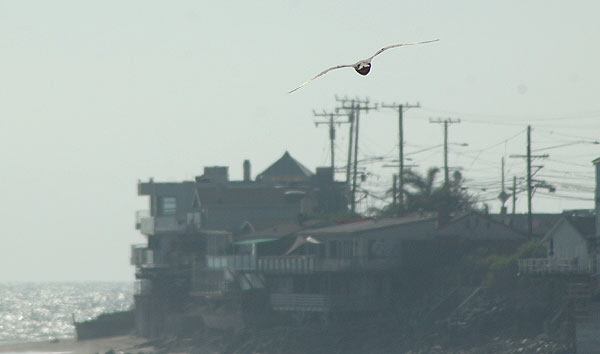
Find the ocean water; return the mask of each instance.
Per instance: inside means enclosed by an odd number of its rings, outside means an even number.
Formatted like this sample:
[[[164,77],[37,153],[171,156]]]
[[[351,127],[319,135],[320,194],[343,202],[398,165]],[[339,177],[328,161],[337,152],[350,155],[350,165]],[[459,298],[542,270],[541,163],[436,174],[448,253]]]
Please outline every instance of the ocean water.
[[[79,282],[35,283],[0,283],[0,344],[67,339],[75,337],[73,318],[78,322],[89,320],[103,313],[129,310],[133,305],[133,283],[125,282]]]

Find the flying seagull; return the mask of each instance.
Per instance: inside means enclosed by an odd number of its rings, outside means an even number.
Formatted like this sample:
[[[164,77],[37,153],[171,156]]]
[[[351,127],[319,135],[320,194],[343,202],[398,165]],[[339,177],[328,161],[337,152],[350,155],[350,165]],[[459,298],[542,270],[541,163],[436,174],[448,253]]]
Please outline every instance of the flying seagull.
[[[387,46],[380,49],[374,54],[370,57],[359,61],[353,64],[341,65],[334,66],[327,69],[321,72],[315,76],[311,78],[293,90],[289,91],[289,94],[297,90],[319,77],[333,70],[341,68],[349,67],[353,67],[358,73],[362,75],[367,75],[370,71],[371,67],[371,63],[372,59],[386,50],[397,47],[412,45],[416,45],[434,42],[439,41],[439,39],[434,40],[424,41],[423,42],[409,43],[396,44]]]

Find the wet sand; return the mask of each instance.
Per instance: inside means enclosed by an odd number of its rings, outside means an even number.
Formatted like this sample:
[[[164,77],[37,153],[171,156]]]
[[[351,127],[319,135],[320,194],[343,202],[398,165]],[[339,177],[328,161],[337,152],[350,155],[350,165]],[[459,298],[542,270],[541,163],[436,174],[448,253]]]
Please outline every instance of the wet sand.
[[[118,336],[113,337],[79,341],[71,339],[54,342],[49,341],[45,342],[35,342],[0,345],[0,353],[60,353],[91,354],[98,353],[103,354],[112,349],[116,353],[152,353],[155,349],[150,345],[146,346],[148,339],[132,336]]]

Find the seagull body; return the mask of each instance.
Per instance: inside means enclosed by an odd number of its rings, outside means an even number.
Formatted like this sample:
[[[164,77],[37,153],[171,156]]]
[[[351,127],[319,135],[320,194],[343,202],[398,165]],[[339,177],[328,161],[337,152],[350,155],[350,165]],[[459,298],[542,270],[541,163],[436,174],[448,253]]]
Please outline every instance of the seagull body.
[[[300,86],[288,92],[291,93],[297,90],[319,77],[333,70],[341,68],[350,67],[354,68],[356,72],[362,75],[366,75],[370,72],[371,68],[371,62],[373,58],[385,51],[385,50],[398,47],[411,45],[415,45],[429,43],[439,41],[439,39],[424,41],[423,42],[409,43],[396,44],[384,47],[380,49],[374,54],[370,57],[359,61],[353,64],[339,65],[331,67],[325,70],[303,83]]]

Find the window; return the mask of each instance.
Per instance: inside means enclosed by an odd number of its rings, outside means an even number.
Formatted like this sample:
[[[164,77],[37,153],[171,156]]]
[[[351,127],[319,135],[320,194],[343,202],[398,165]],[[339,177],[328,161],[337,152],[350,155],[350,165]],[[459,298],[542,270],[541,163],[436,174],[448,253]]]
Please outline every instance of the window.
[[[176,198],[174,197],[159,197],[158,200],[158,214],[161,216],[175,215],[176,213]]]

